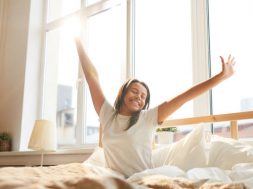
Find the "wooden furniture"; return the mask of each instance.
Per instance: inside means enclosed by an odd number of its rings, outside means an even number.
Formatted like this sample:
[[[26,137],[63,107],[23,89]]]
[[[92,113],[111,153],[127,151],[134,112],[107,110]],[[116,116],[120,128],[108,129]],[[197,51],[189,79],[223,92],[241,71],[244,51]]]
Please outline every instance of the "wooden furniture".
[[[238,139],[238,121],[243,120],[249,119],[253,119],[253,111],[250,111],[246,112],[242,112],[223,114],[215,115],[203,116],[197,117],[193,117],[178,119],[173,119],[164,121],[164,123],[159,127],[174,127],[190,125],[198,124],[203,123],[208,123],[223,122],[228,121],[230,122],[230,126],[231,138]],[[100,126],[99,146],[102,147],[102,130]]]
[[[195,117],[179,119],[166,120],[161,126],[162,127],[173,127],[189,125],[203,123],[209,123],[222,122],[229,121],[230,123],[231,138],[238,139],[238,121],[243,120],[249,119],[253,119],[253,111],[249,111],[247,112],[243,112],[224,114],[215,115],[205,116]]]

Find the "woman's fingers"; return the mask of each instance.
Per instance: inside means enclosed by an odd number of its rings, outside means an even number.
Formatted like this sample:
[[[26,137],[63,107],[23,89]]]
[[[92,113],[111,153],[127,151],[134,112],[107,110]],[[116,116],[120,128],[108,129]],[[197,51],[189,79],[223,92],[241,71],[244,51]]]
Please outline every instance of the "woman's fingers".
[[[224,59],[221,55],[220,57],[222,64],[225,64]]]
[[[235,58],[231,55],[229,55],[226,63],[228,63],[232,65],[236,64],[235,63]],[[225,63],[225,61],[223,57],[221,55],[220,57],[221,61],[224,65]]]

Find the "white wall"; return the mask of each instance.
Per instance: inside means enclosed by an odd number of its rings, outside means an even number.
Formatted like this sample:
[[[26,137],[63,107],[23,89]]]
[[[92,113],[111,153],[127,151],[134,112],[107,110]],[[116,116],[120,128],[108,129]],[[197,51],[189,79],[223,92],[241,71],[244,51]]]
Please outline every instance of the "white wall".
[[[42,60],[43,60],[42,56],[44,33],[43,34],[44,18],[44,12],[43,10],[45,1],[37,0],[30,0],[30,7],[29,26],[28,39],[27,44],[28,44],[26,53],[27,57],[26,61],[25,80],[23,101],[22,120],[22,124],[21,135],[22,137],[20,143],[20,150],[26,150],[32,129],[34,125],[35,120],[41,118],[40,113],[40,108],[39,106],[41,102],[41,97],[40,93],[42,89],[41,82],[42,84],[42,75],[41,75],[43,67],[42,66]]]
[[[31,23],[29,26],[30,8],[42,1],[30,0],[0,0],[0,8],[1,12],[0,23],[0,45],[1,43],[0,50],[0,131],[6,131],[12,134],[13,140],[13,150],[20,150],[25,149],[34,120],[38,115],[38,89],[33,87],[38,85],[38,68],[40,64],[40,46],[35,46],[31,44],[39,45],[41,42],[39,37],[36,42],[35,33],[41,36],[41,30],[36,30],[36,26],[33,26],[36,22],[31,15]],[[24,89],[28,90],[25,93]],[[40,12],[34,12],[40,14]]]

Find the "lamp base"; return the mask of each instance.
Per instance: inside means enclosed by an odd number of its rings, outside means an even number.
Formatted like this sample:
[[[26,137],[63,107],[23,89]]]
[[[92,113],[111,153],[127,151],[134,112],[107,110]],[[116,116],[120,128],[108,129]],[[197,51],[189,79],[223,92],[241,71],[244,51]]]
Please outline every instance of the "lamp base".
[[[41,152],[41,161],[40,165],[42,168],[44,159],[44,154],[45,153]]]

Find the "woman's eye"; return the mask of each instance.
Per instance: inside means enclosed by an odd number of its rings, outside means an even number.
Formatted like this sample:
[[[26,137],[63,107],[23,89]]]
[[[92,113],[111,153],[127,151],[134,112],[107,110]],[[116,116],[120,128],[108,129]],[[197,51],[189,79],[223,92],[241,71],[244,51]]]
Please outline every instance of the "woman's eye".
[[[131,91],[135,94],[137,94],[139,92],[135,91]]]

